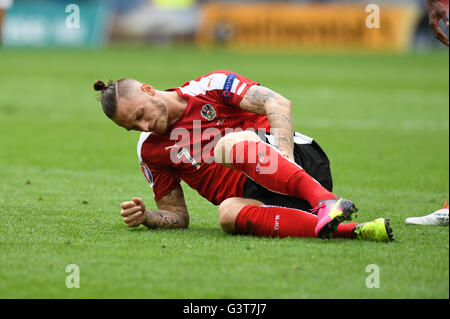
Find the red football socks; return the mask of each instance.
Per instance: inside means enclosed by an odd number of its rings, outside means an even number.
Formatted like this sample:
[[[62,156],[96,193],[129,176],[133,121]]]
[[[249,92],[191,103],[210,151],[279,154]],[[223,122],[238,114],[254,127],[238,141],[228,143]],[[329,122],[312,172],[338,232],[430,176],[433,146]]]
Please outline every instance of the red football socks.
[[[317,206],[319,201],[336,198],[338,197],[327,190],[313,178],[301,167],[280,154],[275,148],[261,141],[240,141],[233,146],[230,152],[231,165],[242,172],[255,181],[271,191],[296,197],[307,200],[313,208]]]
[[[263,237],[316,237],[314,229],[317,223],[317,217],[314,215],[301,210],[272,206],[266,206],[246,205],[239,213],[235,221],[235,226],[237,233]]]
[[[236,233],[264,237],[315,237],[315,228],[318,221],[317,216],[304,211],[295,209],[275,206],[264,206],[248,205],[243,207],[236,218],[235,223]],[[332,235],[336,238],[354,238],[357,236],[352,232],[357,223],[348,223],[346,224],[339,224],[337,232]]]
[[[353,231],[356,225],[358,225],[358,223],[353,222],[351,223],[339,224],[337,228],[337,232],[333,233],[332,236],[334,238],[348,238],[352,239],[356,238],[356,234]]]

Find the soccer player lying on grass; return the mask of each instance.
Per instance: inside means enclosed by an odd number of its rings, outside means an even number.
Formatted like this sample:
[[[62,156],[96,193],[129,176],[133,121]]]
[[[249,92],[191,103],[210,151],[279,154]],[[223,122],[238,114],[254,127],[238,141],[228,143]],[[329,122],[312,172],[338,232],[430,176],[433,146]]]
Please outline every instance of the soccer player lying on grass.
[[[272,237],[309,237],[328,238],[335,237],[356,238],[379,241],[392,241],[393,237],[388,219],[381,218],[367,223],[341,223],[350,219],[357,210],[353,203],[332,193],[332,179],[327,156],[313,139],[293,131],[290,102],[279,94],[244,77],[228,71],[215,71],[188,82],[178,88],[161,91],[133,79],[122,79],[105,85],[101,80],[94,83],[94,89],[101,92],[101,102],[104,113],[118,125],[128,130],[141,131],[137,151],[142,171],[153,189],[158,210],[147,210],[142,199],[136,198],[121,204],[121,214],[125,223],[132,228],[141,224],[151,228],[188,228],[189,217],[180,181],[182,180],[213,204],[218,205],[220,227],[227,233]]]

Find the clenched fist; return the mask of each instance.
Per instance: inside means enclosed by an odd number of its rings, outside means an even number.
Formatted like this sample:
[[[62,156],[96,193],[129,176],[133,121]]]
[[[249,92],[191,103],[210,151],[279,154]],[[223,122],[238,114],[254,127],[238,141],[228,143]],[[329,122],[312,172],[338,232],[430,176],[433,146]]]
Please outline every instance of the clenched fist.
[[[146,211],[145,205],[142,199],[134,197],[131,201],[121,203],[121,208],[122,208],[120,213],[124,222],[125,222],[128,227],[135,227],[143,224],[146,220],[145,209]]]

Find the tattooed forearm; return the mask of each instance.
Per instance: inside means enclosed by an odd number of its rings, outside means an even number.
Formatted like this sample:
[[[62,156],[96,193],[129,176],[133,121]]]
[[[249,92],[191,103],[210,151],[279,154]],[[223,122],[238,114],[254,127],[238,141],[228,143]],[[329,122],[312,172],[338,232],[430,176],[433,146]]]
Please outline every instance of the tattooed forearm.
[[[149,228],[186,228],[186,222],[185,217],[176,213],[167,211],[159,210],[146,210],[145,215],[146,213],[147,221],[143,224]]]
[[[290,106],[284,105],[281,103],[273,103],[268,105],[267,106],[267,115],[269,123],[278,143],[279,150],[285,153],[293,160],[293,127]]]
[[[189,216],[184,197],[183,191],[180,185],[178,185],[169,193],[161,199],[157,201],[158,210],[146,210],[147,221],[143,224],[149,228],[187,228],[189,224]]]
[[[269,123],[278,143],[279,150],[287,154],[293,160],[293,126],[291,114],[291,105],[290,101],[269,89],[261,86],[254,85],[247,91],[240,105],[241,108],[250,112],[267,115]]]

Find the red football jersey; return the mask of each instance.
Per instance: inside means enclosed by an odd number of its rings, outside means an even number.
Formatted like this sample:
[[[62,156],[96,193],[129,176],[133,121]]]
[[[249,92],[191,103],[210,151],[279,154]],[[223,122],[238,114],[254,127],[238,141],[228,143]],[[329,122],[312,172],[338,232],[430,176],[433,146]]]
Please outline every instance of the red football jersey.
[[[159,200],[170,192],[182,180],[213,204],[217,205],[229,197],[242,197],[243,187],[246,176],[238,171],[224,167],[214,161],[213,150],[219,139],[228,133],[251,128],[270,131],[270,126],[266,116],[253,113],[240,109],[239,104],[250,86],[260,84],[230,71],[218,70],[190,81],[175,89],[179,95],[187,101],[187,105],[182,115],[178,121],[168,128],[167,132],[163,134],[142,132],[138,144],[138,155],[142,171],[153,189],[155,200]]]

